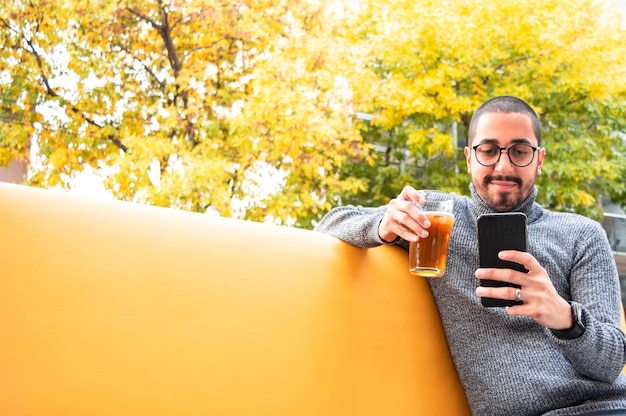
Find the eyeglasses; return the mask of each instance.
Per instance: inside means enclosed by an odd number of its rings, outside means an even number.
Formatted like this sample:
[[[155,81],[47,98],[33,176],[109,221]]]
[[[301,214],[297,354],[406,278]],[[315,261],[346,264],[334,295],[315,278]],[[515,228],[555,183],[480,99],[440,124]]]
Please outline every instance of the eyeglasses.
[[[516,144],[507,148],[503,148],[491,143],[484,143],[471,147],[475,151],[476,159],[479,164],[487,167],[492,166],[498,163],[503,151],[506,151],[510,161],[514,166],[521,167],[525,167],[531,164],[534,158],[535,152],[540,148],[524,143]]]

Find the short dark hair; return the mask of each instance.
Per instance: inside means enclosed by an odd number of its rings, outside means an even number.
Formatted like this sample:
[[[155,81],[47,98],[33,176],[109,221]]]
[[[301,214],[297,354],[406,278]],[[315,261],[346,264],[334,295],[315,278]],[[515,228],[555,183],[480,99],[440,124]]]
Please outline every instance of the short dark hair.
[[[468,134],[468,145],[471,145],[476,134],[476,126],[480,117],[486,113],[519,113],[528,115],[530,117],[532,124],[535,137],[536,136],[539,146],[541,146],[541,131],[540,122],[538,116],[531,106],[522,99],[512,96],[499,96],[486,101],[477,108],[472,117],[469,125]]]

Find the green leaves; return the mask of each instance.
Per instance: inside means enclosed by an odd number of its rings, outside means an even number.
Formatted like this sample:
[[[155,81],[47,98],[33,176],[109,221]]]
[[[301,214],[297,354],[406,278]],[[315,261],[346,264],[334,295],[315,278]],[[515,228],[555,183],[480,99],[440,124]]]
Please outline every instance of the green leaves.
[[[184,2],[147,0],[33,1],[8,0],[0,4],[0,37],[6,47],[0,50],[0,115],[5,124],[0,129],[0,164],[30,156],[33,142],[38,152],[30,166],[30,185],[71,188],[73,176],[89,167],[104,175],[107,188],[119,199],[309,228],[329,208],[340,203],[382,205],[407,185],[466,193],[469,180],[462,150],[471,113],[484,99],[499,94],[514,94],[528,100],[541,114],[548,157],[539,181],[542,201],[550,207],[597,215],[599,196],[608,195],[618,202],[626,203],[624,142],[617,132],[625,132],[626,91],[624,28],[608,3],[588,0],[509,2],[447,0],[442,2],[362,1],[339,12],[336,3],[267,0],[230,2],[192,0]]]
[[[421,187],[451,189],[467,193],[467,181],[461,148],[465,143],[469,121],[473,110],[486,99],[496,95],[517,95],[531,103],[540,114],[543,124],[544,146],[549,151],[538,185],[542,188],[541,199],[548,207],[598,216],[600,195],[609,195],[622,204],[626,203],[623,197],[625,159],[624,142],[618,132],[626,132],[624,112],[626,84],[626,45],[623,41],[626,34],[618,13],[608,2],[511,1],[507,2],[450,0],[442,2],[365,2],[367,19],[357,32],[366,34],[361,45],[369,61],[363,66],[375,76],[367,87],[372,92],[360,91],[364,97],[358,111],[373,114],[372,126],[363,131],[364,136],[381,150],[368,177],[378,181],[375,171],[396,163],[412,176],[391,186],[386,198],[394,197],[406,183]],[[395,161],[389,156],[408,150],[405,156]],[[370,189],[380,188],[370,182]],[[459,150],[453,151],[455,141]]]

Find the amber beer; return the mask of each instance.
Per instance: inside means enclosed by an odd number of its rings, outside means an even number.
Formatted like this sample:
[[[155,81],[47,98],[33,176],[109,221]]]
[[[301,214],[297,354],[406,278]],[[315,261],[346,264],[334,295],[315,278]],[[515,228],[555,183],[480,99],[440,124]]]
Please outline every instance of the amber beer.
[[[428,229],[429,235],[427,238],[421,238],[417,243],[411,242],[409,248],[409,273],[424,277],[440,277],[444,275],[451,231],[454,221],[454,217],[452,213],[439,211],[432,212],[424,212],[431,223],[431,227]]]

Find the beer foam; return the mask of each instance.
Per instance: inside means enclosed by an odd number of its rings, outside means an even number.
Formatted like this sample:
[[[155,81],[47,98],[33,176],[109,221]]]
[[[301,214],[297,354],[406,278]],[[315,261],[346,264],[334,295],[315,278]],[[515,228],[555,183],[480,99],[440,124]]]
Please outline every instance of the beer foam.
[[[454,218],[454,214],[449,212],[443,211],[425,211],[424,214],[430,216],[448,216]]]

